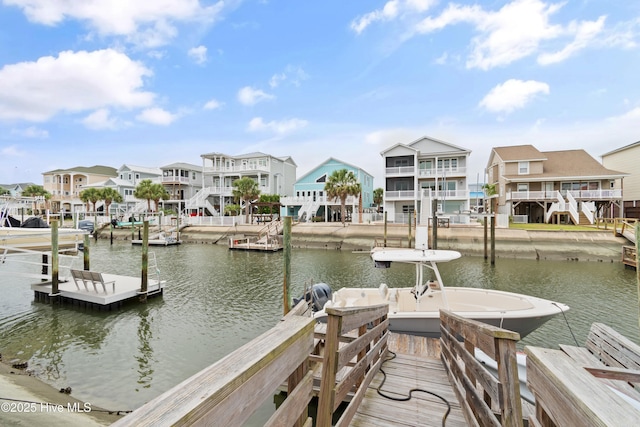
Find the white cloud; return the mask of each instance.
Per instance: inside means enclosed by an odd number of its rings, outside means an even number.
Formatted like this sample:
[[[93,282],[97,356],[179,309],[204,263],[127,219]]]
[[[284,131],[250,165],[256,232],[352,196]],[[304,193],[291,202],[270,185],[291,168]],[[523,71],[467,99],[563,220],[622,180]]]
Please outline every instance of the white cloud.
[[[300,86],[301,82],[308,79],[309,77],[302,67],[298,66],[291,65],[287,65],[283,72],[274,74],[271,78],[269,82],[270,87],[274,88],[278,86],[283,82],[288,81],[295,86]]]
[[[496,86],[483,98],[479,105],[485,108],[489,111],[499,113],[509,113],[515,110],[523,107],[539,94],[549,94],[549,84],[532,80],[526,81],[511,79],[504,83]]]
[[[202,45],[200,45],[200,46],[189,49],[188,53],[189,57],[193,59],[196,63],[200,65],[206,62],[207,58],[207,47]]]
[[[640,106],[633,109],[623,114],[623,115],[611,117],[606,119],[609,123],[610,122],[618,124],[623,124],[633,129],[637,130],[638,124],[640,121]]]
[[[274,74],[271,78],[269,82],[270,87],[274,88],[276,87],[287,78],[286,74],[285,73],[282,73],[278,74]]]
[[[558,52],[550,53],[542,53],[538,58],[538,62],[542,65],[546,65],[560,62],[565,60],[578,51],[587,47],[601,34],[604,27],[605,17],[601,16],[597,21],[589,21],[578,24],[575,23],[570,26],[570,31],[575,34],[575,39]]]
[[[208,110],[212,110],[221,108],[221,107],[225,104],[220,102],[215,99],[212,99],[206,103],[203,108]]]
[[[241,104],[250,106],[258,103],[264,100],[274,99],[276,97],[263,91],[259,89],[255,89],[249,86],[245,86],[239,90],[237,96],[238,100]]]
[[[285,134],[305,127],[309,123],[305,120],[295,118],[286,120],[265,122],[261,117],[255,117],[249,123],[248,130],[252,132],[261,131],[271,131],[280,134]]]
[[[76,52],[68,51],[62,52],[56,57],[49,56],[40,58],[35,62],[24,62],[4,66],[0,71],[0,120],[23,120],[39,122],[45,121],[57,114],[64,112],[79,112],[103,108],[110,106],[125,108],[145,107],[153,103],[155,94],[141,90],[144,84],[143,78],[149,76],[153,73],[142,64],[132,60],[126,55],[111,49],[90,52],[82,51]]]
[[[57,25],[68,19],[72,19],[87,23],[90,28],[103,36],[125,36],[132,42],[150,47],[165,44],[178,33],[173,23],[198,21],[205,22],[215,21],[225,5],[223,0],[211,5],[203,7],[198,0],[165,0],[143,1],[115,0],[3,0],[4,4],[21,8],[28,19],[33,22],[51,26]]]
[[[45,139],[49,137],[48,131],[32,126],[27,128],[21,129],[12,129],[10,134],[16,135],[27,138]]]
[[[110,116],[110,111],[105,108],[97,110],[86,117],[82,121],[87,128],[95,130],[110,129],[112,130],[117,128],[117,120]]]
[[[436,3],[436,0],[391,0],[384,4],[383,9],[378,9],[363,15],[353,20],[350,25],[351,29],[358,34],[362,33],[367,27],[375,22],[382,21],[391,21],[396,19],[404,13],[420,13],[427,10]]]
[[[161,108],[155,107],[154,108],[144,109],[140,114],[136,116],[136,119],[140,121],[156,125],[166,126],[170,124],[178,118],[178,115],[169,112]]]
[[[13,146],[9,146],[2,148],[0,151],[0,155],[1,153],[3,157],[20,157],[25,155],[24,151],[19,149],[18,146],[12,145]]]

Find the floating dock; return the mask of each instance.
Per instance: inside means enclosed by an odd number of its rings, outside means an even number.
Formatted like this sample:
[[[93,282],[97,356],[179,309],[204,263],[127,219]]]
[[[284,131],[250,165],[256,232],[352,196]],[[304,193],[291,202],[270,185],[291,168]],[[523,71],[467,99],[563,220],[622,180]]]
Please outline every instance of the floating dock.
[[[31,285],[36,301],[49,302],[52,297],[58,297],[62,302],[77,306],[101,310],[110,310],[120,308],[125,302],[138,299],[142,295],[141,288],[141,278],[111,274],[101,273],[104,285],[98,281],[91,282],[87,280],[83,283],[70,278],[65,281],[60,281],[58,287],[59,292],[56,296],[52,294],[52,282],[35,283]],[[166,281],[161,281],[154,279],[149,279],[146,293],[148,297],[162,294]]]
[[[166,238],[164,239],[157,239],[149,240],[148,243],[149,246],[168,246],[179,245],[183,242],[174,238]],[[143,240],[132,240],[132,245],[141,245],[143,244]]]

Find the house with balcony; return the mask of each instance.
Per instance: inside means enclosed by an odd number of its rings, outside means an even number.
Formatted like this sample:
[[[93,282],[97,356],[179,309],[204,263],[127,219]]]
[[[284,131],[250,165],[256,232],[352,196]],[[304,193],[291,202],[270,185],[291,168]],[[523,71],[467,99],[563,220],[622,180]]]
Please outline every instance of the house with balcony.
[[[353,172],[362,188],[362,204],[363,210],[372,209],[373,203],[373,176],[362,169],[358,167],[331,157],[298,179],[293,186],[293,196],[281,197],[280,202],[282,206],[281,215],[291,216],[305,222],[316,221],[328,222],[341,220],[339,216],[341,208],[340,201],[332,198],[328,198],[324,189],[328,178],[334,171],[344,169]],[[358,196],[348,196],[346,203],[348,215],[353,216],[353,212],[358,212],[360,201]]]
[[[160,181],[169,194],[169,199],[161,202],[164,208],[173,210],[176,212],[180,212],[187,207],[186,204],[190,200],[203,188],[203,177],[202,166],[186,163],[179,162],[160,167],[161,173]]]
[[[62,211],[71,212],[78,210],[83,211],[85,204],[79,199],[79,193],[86,187],[90,185],[103,182],[107,180],[118,176],[116,168],[107,166],[97,165],[90,167],[76,167],[68,169],[57,169],[43,173],[43,186],[52,196],[50,200],[50,208],[52,213],[57,213]]]
[[[497,213],[511,216],[514,221],[533,223],[558,223],[593,224],[596,218],[610,217],[614,206],[621,206],[622,192],[616,183],[626,177],[627,173],[608,169],[583,150],[570,150],[541,152],[532,145],[517,145],[519,146],[496,147],[492,149],[487,166],[487,182],[496,186],[496,195]]]
[[[383,206],[389,222],[406,223],[414,212],[419,213],[419,223],[425,223],[432,214],[434,203],[439,216],[449,216],[453,222],[468,222],[468,216],[458,215],[469,210],[469,197],[467,173],[467,161],[471,151],[446,142],[425,136],[408,144],[399,143],[381,152],[385,166]]]
[[[296,164],[291,157],[277,157],[259,152],[250,153],[233,156],[221,153],[214,152],[201,155],[202,161],[201,171],[202,175],[201,190],[186,201],[186,208],[201,215],[224,215],[224,206],[234,203],[233,190],[233,181],[245,177],[253,179],[258,183],[261,194],[276,194],[281,196],[292,196],[296,175]]]
[[[601,156],[603,165],[607,168],[621,171],[629,174],[624,180],[616,181],[616,189],[623,190],[622,197],[622,209],[614,209],[613,217],[640,218],[640,141],[639,141],[608,152]],[[624,181],[624,188],[621,187]]]

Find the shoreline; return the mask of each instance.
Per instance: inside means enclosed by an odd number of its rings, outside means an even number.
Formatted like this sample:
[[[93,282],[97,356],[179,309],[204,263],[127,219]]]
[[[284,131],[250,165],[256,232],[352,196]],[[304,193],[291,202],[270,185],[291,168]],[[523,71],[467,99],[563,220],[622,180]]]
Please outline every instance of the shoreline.
[[[495,252],[496,258],[515,258],[519,259],[616,262],[622,262],[622,246],[631,244],[623,237],[617,237],[609,230],[579,231],[567,230],[547,231],[495,228]],[[340,223],[299,223],[292,226],[291,244],[293,248],[360,251],[367,251],[376,245],[382,245],[385,233],[384,224],[348,224],[344,226]],[[448,228],[438,228],[437,248],[459,251],[463,256],[484,256],[484,229],[480,226],[462,226],[454,225]],[[237,225],[235,226],[188,226],[181,231],[180,238],[184,244],[215,244],[227,246],[229,238],[257,235],[264,225]],[[386,231],[388,246],[397,246],[399,242],[404,247],[408,247],[409,236],[407,224],[388,224]],[[131,241],[131,229],[117,229],[113,231],[114,240]],[[110,239],[110,234],[108,228],[98,232],[101,239]],[[412,246],[415,241],[415,230],[412,230]]]
[[[110,425],[125,415],[110,414],[105,410],[74,398],[71,394],[62,393],[36,376],[30,375],[28,370],[14,368],[5,361],[0,360],[0,420],[0,425],[7,426],[69,426],[73,427],[106,426]]]

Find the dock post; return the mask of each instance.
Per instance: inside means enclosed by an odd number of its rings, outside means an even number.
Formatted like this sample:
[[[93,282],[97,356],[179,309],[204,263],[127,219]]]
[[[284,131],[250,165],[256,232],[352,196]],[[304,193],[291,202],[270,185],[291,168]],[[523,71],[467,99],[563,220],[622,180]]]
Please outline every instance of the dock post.
[[[113,224],[112,219],[113,221],[113,217],[114,216],[110,215],[110,219],[109,223],[110,229],[110,244],[113,245]]]
[[[486,261],[488,258],[488,218],[485,214],[483,223],[484,231],[484,260]]]
[[[437,233],[438,226],[437,209],[437,199],[433,199],[432,214],[432,249],[437,250],[437,238],[438,240]]]
[[[385,210],[384,215],[384,238],[383,247],[386,247],[387,245],[387,213]]]
[[[54,219],[51,223],[51,236],[52,258],[52,298],[55,298],[59,293],[59,256],[58,252],[59,248],[58,239],[58,221]]]
[[[148,278],[148,249],[149,227],[149,221],[145,219],[143,226],[142,253],[142,262],[141,283],[141,287],[140,302],[147,302]]]
[[[83,267],[85,271],[89,271],[90,269],[90,257],[89,240],[89,236],[87,233],[85,236],[84,234],[83,251]]]
[[[491,218],[491,262],[490,260],[491,265],[495,265],[495,225],[496,220],[494,211],[493,213],[492,211]]]
[[[283,235],[284,269],[283,292],[284,315],[286,315],[290,309],[289,292],[289,288],[291,272],[291,240],[292,216],[285,216],[283,223]]]
[[[412,234],[412,217],[411,213],[409,213],[408,218],[408,247],[411,248]]]

